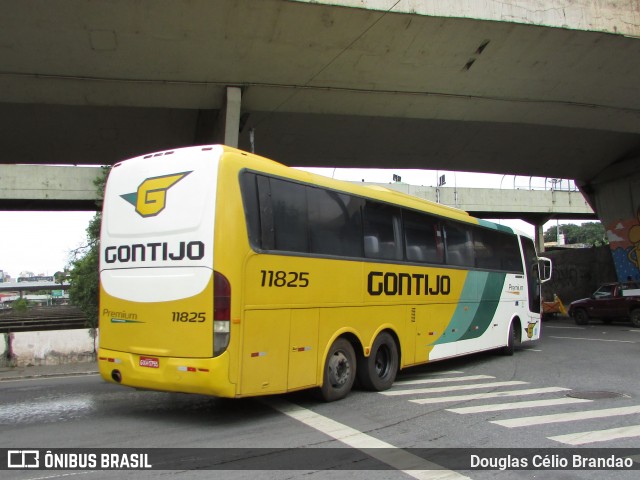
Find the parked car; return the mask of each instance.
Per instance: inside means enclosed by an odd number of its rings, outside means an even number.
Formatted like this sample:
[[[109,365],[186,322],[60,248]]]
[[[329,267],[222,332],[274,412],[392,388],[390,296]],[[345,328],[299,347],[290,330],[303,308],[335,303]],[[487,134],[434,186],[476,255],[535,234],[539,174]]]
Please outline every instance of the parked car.
[[[607,322],[617,319],[626,319],[631,321],[634,327],[640,328],[640,282],[622,282],[620,283],[609,283],[601,285],[590,297],[574,301],[570,304],[569,311],[569,315],[574,319],[576,324],[581,325],[587,324],[590,318],[597,318]]]

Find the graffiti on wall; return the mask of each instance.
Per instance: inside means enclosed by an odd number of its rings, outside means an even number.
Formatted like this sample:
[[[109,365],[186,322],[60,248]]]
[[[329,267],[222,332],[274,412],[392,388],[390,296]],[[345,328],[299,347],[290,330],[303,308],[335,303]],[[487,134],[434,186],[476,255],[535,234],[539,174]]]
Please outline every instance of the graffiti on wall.
[[[618,278],[621,282],[629,279],[640,280],[640,206],[636,212],[636,217],[622,221],[617,221],[609,225],[607,229],[607,234]]]

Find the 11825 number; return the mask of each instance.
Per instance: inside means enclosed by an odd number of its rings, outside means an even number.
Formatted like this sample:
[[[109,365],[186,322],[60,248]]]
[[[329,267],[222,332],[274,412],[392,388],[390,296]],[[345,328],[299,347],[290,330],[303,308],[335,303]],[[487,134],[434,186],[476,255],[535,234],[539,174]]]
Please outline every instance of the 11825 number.
[[[298,288],[296,287],[304,288],[309,285],[309,272],[289,272],[283,271],[261,270],[261,287],[281,287]]]

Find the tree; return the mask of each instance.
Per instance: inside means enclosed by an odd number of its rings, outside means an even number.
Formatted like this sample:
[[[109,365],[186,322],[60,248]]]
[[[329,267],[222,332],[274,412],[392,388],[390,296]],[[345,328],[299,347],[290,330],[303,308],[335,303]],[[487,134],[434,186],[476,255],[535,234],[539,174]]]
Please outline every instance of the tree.
[[[570,224],[560,225],[560,231],[565,237],[565,244],[585,244],[595,246],[607,245],[608,241],[604,227],[600,222],[588,222],[581,225]],[[557,240],[557,226],[552,226],[545,231],[544,236],[545,242],[553,242]]]
[[[20,298],[12,302],[12,308],[15,312],[22,313],[27,311],[29,307],[29,303],[27,299],[24,298]]]
[[[81,309],[87,318],[87,326],[92,329],[93,334],[98,326],[99,310],[98,302],[99,298],[99,247],[102,203],[104,196],[104,190],[110,167],[103,167],[100,176],[94,181],[97,191],[97,203],[98,211],[91,220],[86,230],[87,234],[87,244],[72,252],[72,259],[70,267],[69,281],[70,285],[69,292],[70,301]]]

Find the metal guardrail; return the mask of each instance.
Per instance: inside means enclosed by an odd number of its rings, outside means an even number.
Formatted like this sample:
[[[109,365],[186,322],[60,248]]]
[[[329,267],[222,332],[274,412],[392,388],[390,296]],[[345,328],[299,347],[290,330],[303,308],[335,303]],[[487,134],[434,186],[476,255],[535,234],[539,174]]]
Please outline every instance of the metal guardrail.
[[[37,331],[62,330],[88,328],[87,321],[85,316],[78,307],[72,306],[52,306],[50,307],[33,307],[24,312],[19,312],[12,310],[0,311],[0,333],[11,333]]]

